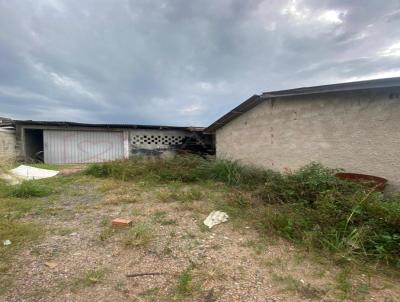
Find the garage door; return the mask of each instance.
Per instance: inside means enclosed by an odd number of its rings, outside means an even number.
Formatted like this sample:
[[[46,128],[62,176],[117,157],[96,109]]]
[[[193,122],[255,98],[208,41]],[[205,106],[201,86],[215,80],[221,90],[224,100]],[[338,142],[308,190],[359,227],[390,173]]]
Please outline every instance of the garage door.
[[[123,132],[101,131],[72,131],[50,130],[44,130],[43,134],[44,148],[44,159],[45,163],[88,163],[109,161],[124,158],[123,137]]]

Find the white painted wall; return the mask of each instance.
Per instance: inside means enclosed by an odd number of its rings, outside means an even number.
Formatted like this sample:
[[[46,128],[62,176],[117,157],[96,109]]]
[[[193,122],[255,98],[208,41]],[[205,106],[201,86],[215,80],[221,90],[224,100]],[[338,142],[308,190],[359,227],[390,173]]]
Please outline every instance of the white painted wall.
[[[291,97],[266,101],[225,125],[216,131],[216,151],[218,157],[239,160],[243,162],[277,170],[296,169],[312,161],[316,161],[333,168],[343,168],[349,172],[370,174],[387,178],[392,188],[400,189],[400,106],[399,91],[369,91],[360,92]]]

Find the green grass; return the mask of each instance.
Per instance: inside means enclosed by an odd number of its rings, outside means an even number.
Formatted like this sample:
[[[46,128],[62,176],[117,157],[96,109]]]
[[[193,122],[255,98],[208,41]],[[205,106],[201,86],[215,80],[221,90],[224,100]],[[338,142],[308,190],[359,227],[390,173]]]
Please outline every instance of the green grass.
[[[20,184],[8,187],[8,196],[20,198],[41,197],[47,196],[51,194],[52,194],[53,191],[51,187],[47,185],[43,184],[40,183],[34,180],[30,180],[32,181],[24,181]]]
[[[57,164],[39,163],[30,163],[29,166],[35,167],[43,169],[59,171],[59,170],[71,168],[78,166],[75,164]]]
[[[99,283],[104,279],[105,275],[105,274],[104,270],[91,270],[86,272],[83,279],[82,280],[84,285],[89,286],[94,284]]]
[[[267,196],[268,204],[263,217],[266,228],[272,228],[282,236],[294,242],[305,244],[310,247],[329,251],[346,260],[352,260],[359,257],[379,260],[396,265],[400,265],[400,198],[395,196],[386,197],[381,193],[372,191],[367,186],[341,181],[336,178],[333,171],[316,164],[312,164],[290,175],[281,175],[282,182],[273,184],[267,184],[264,192]]]
[[[8,239],[12,241],[12,245],[18,245],[38,239],[43,233],[43,229],[36,224],[32,223],[25,223],[14,221],[2,221],[0,224],[0,239],[4,240]],[[2,246],[1,249],[5,250],[9,249],[9,246]]]
[[[155,182],[168,182],[175,181],[189,183],[208,180],[221,181],[234,186],[248,186],[253,187],[256,185],[263,184],[272,172],[252,167],[241,166],[238,162],[223,160],[206,159],[196,156],[187,156],[179,156],[169,159],[156,159],[148,160],[137,158],[129,160],[119,161],[90,165],[86,170],[86,174],[101,178],[105,178],[109,177],[120,180],[135,180]]]
[[[54,204],[56,199],[52,197],[48,198],[43,198],[57,192],[65,190],[66,186],[72,181],[72,178],[60,178],[56,177],[51,179],[26,181],[14,186],[8,184],[0,180],[0,294],[5,293],[12,285],[14,276],[7,272],[15,265],[20,251],[34,244],[44,237],[46,233],[45,226],[39,223],[25,221],[25,217],[34,217],[38,215],[53,215]],[[11,245],[4,246],[2,240],[11,240]],[[11,167],[1,165],[0,170],[7,170]]]
[[[217,264],[214,264],[210,266],[206,266],[196,267],[196,265],[192,264],[185,270],[178,275],[176,285],[174,289],[172,299],[170,300],[177,301],[212,301],[216,300],[216,296],[212,299],[213,294],[209,295],[210,289],[206,290],[206,284],[217,284],[217,282],[223,282],[227,281],[227,276],[225,270]],[[205,297],[210,296],[207,298]]]
[[[186,270],[179,275],[175,292],[177,297],[185,297],[190,296],[193,292],[194,291],[193,284],[193,279],[190,273],[190,270]]]
[[[165,201],[179,201],[183,203],[207,199],[215,203],[215,208],[227,212],[232,222],[241,225],[249,223],[256,224],[261,233],[273,231],[286,239],[311,249],[322,250],[349,261],[362,258],[391,264],[400,267],[400,195],[388,196],[378,192],[372,192],[368,185],[340,180],[334,176],[339,170],[326,168],[317,163],[312,163],[292,172],[281,173],[242,165],[238,162],[225,160],[205,159],[194,156],[178,156],[171,159],[144,160],[140,159],[91,165],[87,170],[87,174],[98,177],[108,177],[126,181],[149,182],[160,184],[173,184],[172,190],[158,192],[158,199]],[[211,187],[210,182],[214,182],[213,188],[217,189],[218,181],[233,192],[226,198],[217,199],[215,194],[206,195],[202,189],[203,185]],[[185,190],[185,186],[175,185],[179,183],[196,183],[200,186]],[[186,209],[191,209],[188,203]]]
[[[339,296],[341,299],[345,299],[351,294],[353,285],[352,284],[350,277],[350,273],[347,269],[340,271],[336,276],[336,288],[339,292]]]
[[[132,227],[127,231],[123,240],[125,246],[129,247],[144,246],[148,244],[149,244],[153,237],[153,229],[151,225],[144,223],[138,223]]]
[[[0,203],[0,215],[9,220],[20,218],[24,216],[29,213],[39,214],[43,212],[46,204],[46,202],[42,200],[32,199],[7,198],[1,198]],[[1,217],[0,220],[1,222]]]
[[[7,273],[11,268],[15,260],[17,254],[25,245],[36,241],[44,235],[44,230],[41,225],[33,223],[27,223],[11,220],[0,219],[0,295],[6,292],[13,282],[13,276]],[[3,246],[3,240],[11,240],[11,245]]]
[[[70,283],[71,291],[75,292],[80,289],[86,287],[93,286],[95,285],[103,282],[105,278],[106,272],[104,269],[98,269],[94,270],[89,270],[84,272],[82,276],[76,278]]]

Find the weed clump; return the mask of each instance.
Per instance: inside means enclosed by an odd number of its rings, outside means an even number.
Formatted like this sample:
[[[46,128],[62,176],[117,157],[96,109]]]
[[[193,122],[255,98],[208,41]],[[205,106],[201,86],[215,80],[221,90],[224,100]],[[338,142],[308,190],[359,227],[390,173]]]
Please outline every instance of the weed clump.
[[[153,229],[150,224],[140,223],[134,226],[128,230],[124,239],[124,242],[125,246],[129,247],[136,246],[144,246],[148,244],[151,240],[153,237]]]
[[[242,165],[235,161],[208,159],[192,155],[178,156],[168,159],[150,159],[136,158],[129,160],[95,164],[90,165],[86,170],[86,174],[101,178],[112,178],[125,181],[132,180],[142,180],[168,182],[175,181],[187,183],[210,180],[219,181],[226,183],[233,186],[253,186],[263,184],[272,172],[257,168]]]
[[[192,277],[189,270],[186,270],[179,275],[177,284],[176,293],[179,296],[183,296],[181,297],[189,296],[193,291],[192,284]]]
[[[223,182],[229,185],[236,186],[248,186],[252,187],[264,184],[271,174],[275,174],[274,172],[251,166],[246,166],[241,164],[237,161],[222,160],[215,160],[209,161],[202,167],[209,179]]]
[[[104,178],[110,177],[112,178],[126,181],[131,180],[164,181],[171,181],[192,182],[200,180],[203,176],[199,168],[204,160],[202,158],[195,156],[179,156],[171,159],[154,159],[148,160],[141,158],[137,158],[129,160],[97,164],[90,165],[86,171],[87,174],[97,177]]]
[[[248,219],[257,220],[261,230],[272,230],[289,240],[306,245],[311,248],[323,249],[340,255],[347,259],[361,256],[366,258],[382,260],[400,265],[400,196],[386,196],[371,189],[370,184],[356,183],[339,179],[334,175],[340,170],[327,168],[317,163],[311,163],[295,171],[282,173],[243,165],[236,161],[203,158],[195,156],[178,156],[174,158],[148,160],[138,159],[91,165],[85,173],[98,177],[109,177],[121,180],[131,180],[165,182],[181,182],[185,183],[217,181],[234,188],[239,192],[245,192],[263,203],[255,210],[240,193],[233,199],[217,205],[222,210],[227,211],[231,217],[239,216]],[[195,200],[201,198],[201,191],[194,194],[176,194],[163,198],[169,200]]]
[[[267,207],[264,217],[264,223],[289,240],[328,250],[339,254],[348,260],[358,256],[379,259],[389,262],[395,262],[400,265],[400,197],[385,197],[382,193],[373,191],[368,185],[341,180],[335,177],[336,170],[326,168],[316,163],[312,163],[292,173],[281,174],[265,184],[259,191],[261,197],[264,201],[276,205]]]
[[[38,197],[42,197],[50,195],[52,191],[50,187],[42,184],[40,184],[33,180],[29,181],[24,181],[20,184],[8,187],[8,196],[12,197],[23,198]]]

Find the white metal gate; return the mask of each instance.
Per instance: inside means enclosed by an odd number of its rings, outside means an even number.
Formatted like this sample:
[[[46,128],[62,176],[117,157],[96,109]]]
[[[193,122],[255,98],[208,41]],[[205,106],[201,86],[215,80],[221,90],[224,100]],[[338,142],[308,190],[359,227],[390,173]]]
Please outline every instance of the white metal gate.
[[[44,152],[44,163],[88,163],[109,161],[124,158],[123,132],[101,131],[85,131],[43,130]]]

